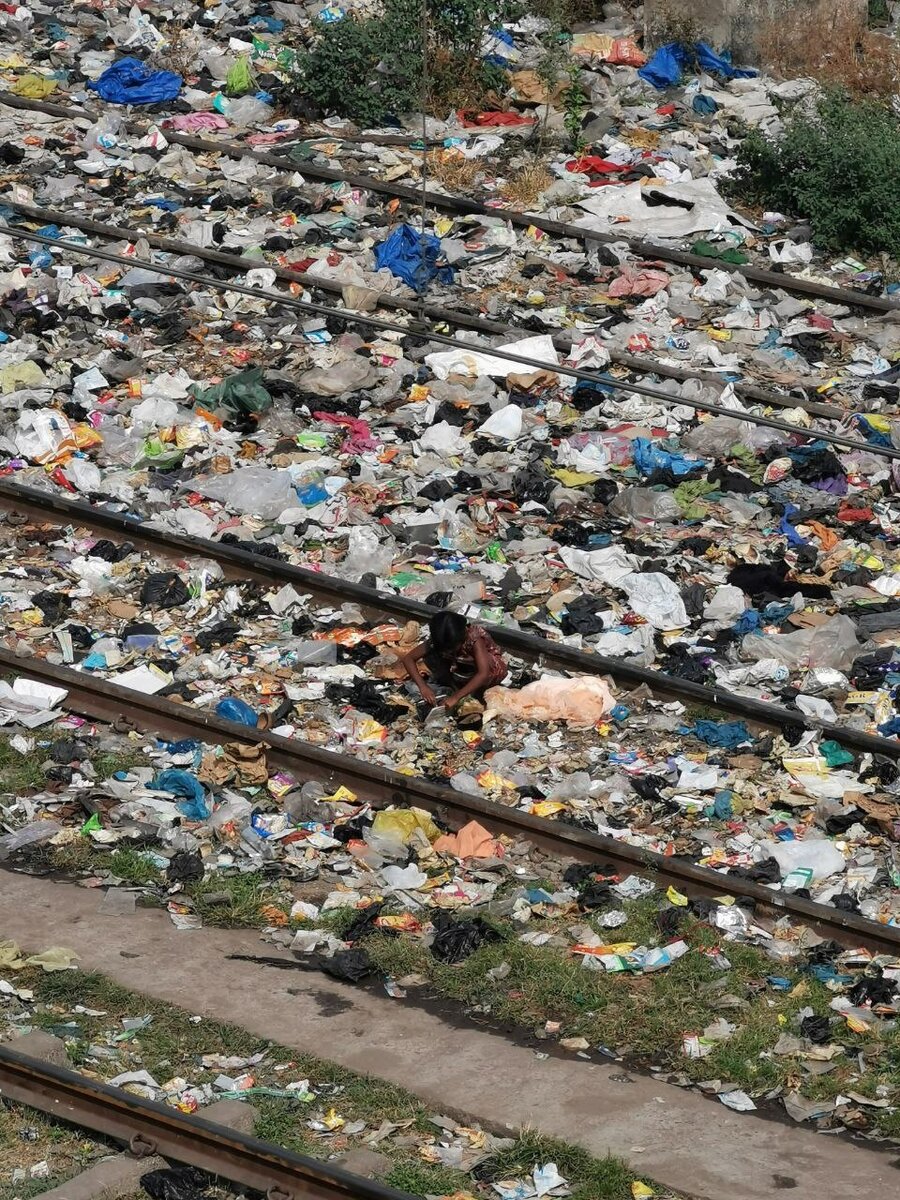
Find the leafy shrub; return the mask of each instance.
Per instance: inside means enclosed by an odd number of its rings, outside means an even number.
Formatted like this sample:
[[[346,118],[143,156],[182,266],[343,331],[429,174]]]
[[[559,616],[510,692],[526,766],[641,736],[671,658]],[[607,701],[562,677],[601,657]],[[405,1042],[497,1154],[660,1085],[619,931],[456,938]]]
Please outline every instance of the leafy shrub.
[[[783,133],[776,139],[768,139],[755,130],[743,141],[737,156],[738,165],[730,191],[743,200],[810,219],[814,241],[826,250],[854,250],[865,253],[886,251],[894,257],[900,256],[900,195],[895,184],[900,175],[900,125],[891,110],[873,101],[854,102],[845,92],[826,92],[812,109],[799,108],[787,119]]]
[[[360,19],[349,17],[325,27],[311,49],[300,60],[290,91],[303,94],[318,110],[351,118],[363,125],[378,125],[388,116],[421,110],[423,64],[421,36],[421,0],[386,0],[381,15]],[[478,103],[503,79],[496,67],[481,60],[481,45],[484,34],[513,15],[513,0],[428,0],[428,84],[427,107],[442,117],[453,107]]]

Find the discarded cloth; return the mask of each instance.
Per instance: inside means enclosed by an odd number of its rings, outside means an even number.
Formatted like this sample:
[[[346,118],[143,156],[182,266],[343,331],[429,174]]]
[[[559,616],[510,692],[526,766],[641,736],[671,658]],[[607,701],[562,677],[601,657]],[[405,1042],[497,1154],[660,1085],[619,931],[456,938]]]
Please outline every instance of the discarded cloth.
[[[487,690],[485,694],[486,711],[484,718],[484,725],[495,716],[537,721],[563,720],[575,727],[588,727],[598,722],[611,711],[616,701],[605,681],[593,676],[577,676],[573,678],[544,676],[520,689],[496,687]]]

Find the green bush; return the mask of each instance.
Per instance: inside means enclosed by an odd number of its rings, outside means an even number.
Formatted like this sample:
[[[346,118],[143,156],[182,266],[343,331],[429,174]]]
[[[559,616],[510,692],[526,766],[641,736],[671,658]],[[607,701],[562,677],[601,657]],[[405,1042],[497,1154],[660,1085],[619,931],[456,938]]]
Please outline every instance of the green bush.
[[[786,121],[783,133],[776,139],[768,139],[756,129],[743,142],[737,154],[737,170],[729,187],[733,195],[745,201],[809,219],[815,243],[824,249],[836,251],[854,250],[863,253],[885,252],[900,258],[900,194],[895,183],[900,176],[900,125],[891,110],[873,101],[854,101],[842,92],[825,93],[813,109],[797,109]]]
[[[299,58],[291,90],[308,98],[322,113],[335,113],[365,125],[378,125],[386,116],[421,110],[423,64],[421,34],[421,0],[385,0],[382,15],[361,19],[350,17],[324,28],[312,47]],[[496,68],[481,61],[481,43],[484,33],[512,17],[515,0],[428,0],[428,109],[443,116],[453,107],[480,103],[491,87],[497,86],[501,78]]]

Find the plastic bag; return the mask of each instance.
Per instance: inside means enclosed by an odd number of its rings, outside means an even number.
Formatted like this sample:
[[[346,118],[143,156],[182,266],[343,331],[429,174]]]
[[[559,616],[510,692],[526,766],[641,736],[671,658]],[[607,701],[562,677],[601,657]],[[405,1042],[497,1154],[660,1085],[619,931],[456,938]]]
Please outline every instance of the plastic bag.
[[[187,851],[178,851],[171,859],[166,870],[166,880],[168,884],[197,881],[204,878],[204,866],[203,861],[199,853]]]
[[[179,1167],[156,1170],[140,1176],[140,1184],[151,1200],[203,1200],[210,1186],[210,1178],[205,1172],[193,1167]]]
[[[843,855],[830,840],[807,837],[801,840],[795,840],[775,844],[771,849],[771,856],[777,860],[784,878],[795,870],[811,870],[813,879],[817,881],[845,871],[847,864]]]
[[[190,390],[195,400],[206,409],[224,408],[236,414],[261,413],[272,407],[273,399],[262,383],[262,368],[252,368],[228,377],[219,383],[205,389],[193,384]]]
[[[284,510],[296,507],[297,499],[289,471],[260,466],[251,466],[195,483],[196,490],[209,498],[219,501],[231,511],[241,514],[251,514],[267,521],[275,521]]]
[[[389,572],[393,561],[393,551],[390,546],[382,546],[374,529],[362,526],[353,526],[350,531],[348,549],[341,571],[345,578],[356,581],[363,575],[369,573],[382,576]]]
[[[622,580],[619,585],[627,594],[630,605],[634,612],[646,620],[657,629],[664,630],[680,629],[689,625],[689,620],[679,589],[667,576],[659,572],[635,572]]]
[[[773,659],[790,667],[801,665],[848,670],[860,651],[853,620],[844,615],[837,615],[824,624],[786,634],[759,635],[750,633],[741,640],[741,657],[751,660]]]
[[[216,715],[224,719],[236,722],[253,728],[257,727],[259,718],[254,709],[239,698],[224,698],[218,702],[215,709]]]
[[[438,911],[433,918],[436,932],[430,948],[433,957],[444,963],[452,964],[460,962],[467,958],[485,942],[499,940],[500,935],[480,917],[467,920],[462,920],[442,911]]]
[[[0,837],[0,862],[4,861],[18,851],[26,847],[40,844],[49,840],[61,832],[62,828],[56,821],[36,821],[19,829]]]
[[[239,97],[256,90],[256,84],[249,60],[246,56],[242,56],[235,62],[227,72],[224,91],[228,97]]]
[[[610,712],[615,705],[615,699],[604,680],[594,676],[567,678],[545,676],[519,689],[492,687],[485,692],[486,710],[483,721],[485,725],[495,716],[505,716],[523,720],[538,721],[564,720],[575,728],[585,728],[595,724]]]
[[[414,291],[424,291],[428,284],[436,278],[441,284],[452,284],[453,273],[449,266],[438,261],[441,251],[440,239],[430,234],[423,235],[408,224],[403,224],[393,231],[387,239],[375,247],[375,264],[378,269],[385,267]]]
[[[178,810],[191,821],[205,821],[210,814],[205,790],[197,778],[189,772],[177,769],[169,769],[160,773],[150,785],[152,789],[162,791],[182,798],[177,803]]]
[[[403,810],[383,810],[376,813],[372,826],[372,833],[378,837],[407,846],[416,836],[419,831],[432,843],[440,836],[440,831],[426,811],[416,808]]]
[[[177,572],[154,572],[147,577],[140,592],[141,603],[154,609],[169,609],[180,606],[188,602],[190,595],[187,587]]]
[[[174,72],[162,70],[156,71],[134,58],[124,58],[113,64],[95,81],[87,81],[87,90],[95,92],[107,102],[131,105],[155,104],[176,98],[182,89],[182,77]]]

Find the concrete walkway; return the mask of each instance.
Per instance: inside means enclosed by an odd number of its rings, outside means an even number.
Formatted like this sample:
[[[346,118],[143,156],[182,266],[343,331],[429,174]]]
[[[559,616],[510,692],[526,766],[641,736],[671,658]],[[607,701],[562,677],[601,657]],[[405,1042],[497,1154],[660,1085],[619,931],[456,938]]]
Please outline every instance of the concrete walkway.
[[[13,938],[31,952],[59,944],[79,953],[83,970],[98,970],[126,987],[219,1020],[231,1022],[286,1045],[330,1059],[356,1071],[372,1073],[414,1092],[438,1110],[452,1109],[512,1130],[529,1126],[579,1144],[596,1155],[615,1154],[627,1159],[633,1168],[678,1191],[713,1200],[757,1200],[789,1194],[792,1200],[845,1200],[849,1196],[889,1196],[900,1183],[895,1155],[861,1147],[804,1129],[731,1112],[715,1101],[624,1072],[620,1064],[598,1065],[556,1058],[538,1059],[532,1051],[477,1028],[461,1031],[408,1002],[364,993],[314,973],[294,972],[224,960],[229,952],[272,954],[253,931],[177,931],[164,912],[139,910],[128,918],[101,915],[102,892],[0,871],[0,938]]]

